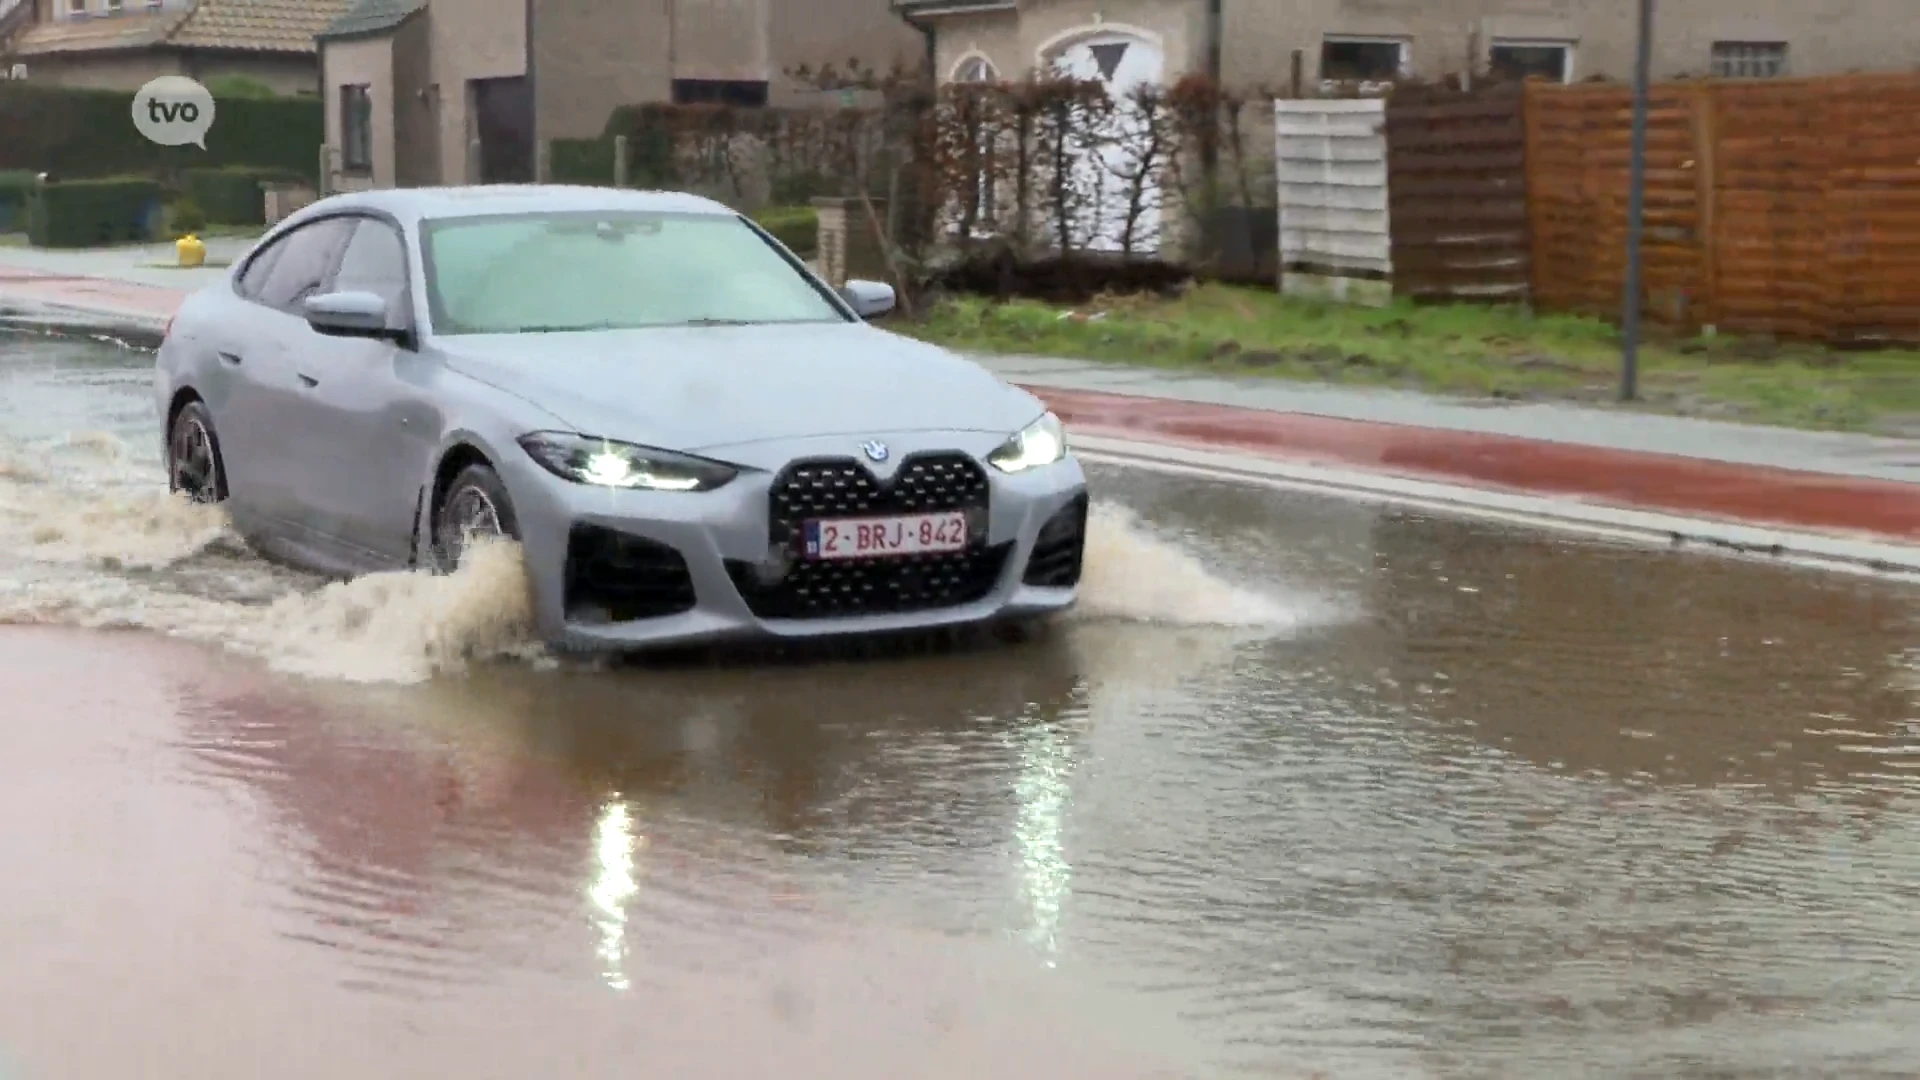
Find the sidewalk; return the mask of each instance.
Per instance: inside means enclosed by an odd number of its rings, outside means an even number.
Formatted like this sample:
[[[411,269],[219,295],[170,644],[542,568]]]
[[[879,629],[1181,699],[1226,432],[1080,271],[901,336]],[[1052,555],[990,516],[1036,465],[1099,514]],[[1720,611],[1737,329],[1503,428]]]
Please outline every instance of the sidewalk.
[[[1651,510],[1722,521],[1920,543],[1920,441],[1798,431],[1571,406],[1451,400],[1407,392],[1357,390],[1254,378],[1226,379],[1080,361],[1022,357],[975,357],[993,371],[1039,394],[1076,430],[1092,435],[1246,454],[1498,492],[1551,496],[1632,510]],[[152,269],[152,257],[116,252],[48,252],[0,247],[0,312],[152,340],[186,291],[223,274],[220,270]]]

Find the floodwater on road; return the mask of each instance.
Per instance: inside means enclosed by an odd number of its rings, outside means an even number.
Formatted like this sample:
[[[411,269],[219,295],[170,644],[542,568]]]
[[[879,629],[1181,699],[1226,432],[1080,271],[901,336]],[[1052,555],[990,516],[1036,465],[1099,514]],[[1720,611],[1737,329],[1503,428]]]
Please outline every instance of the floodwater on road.
[[[0,339],[0,944],[0,1076],[47,1077],[780,1076],[784,1077],[1491,1076],[1914,1076],[1920,1060],[1920,689],[1908,672],[1920,591],[1887,582],[1564,538],[1338,502],[1103,468],[1085,611],[1036,643],[841,662],[601,667],[554,663],[526,643],[510,551],[446,579],[390,574],[332,586],[259,563],[207,516],[161,493],[146,356],[106,344]]]

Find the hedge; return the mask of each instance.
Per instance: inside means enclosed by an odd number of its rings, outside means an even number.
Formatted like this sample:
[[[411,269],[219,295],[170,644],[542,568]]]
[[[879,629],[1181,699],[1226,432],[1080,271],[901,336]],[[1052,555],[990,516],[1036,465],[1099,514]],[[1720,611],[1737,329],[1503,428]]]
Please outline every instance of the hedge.
[[[549,145],[549,169],[552,180],[557,183],[596,186],[612,186],[616,178],[614,144],[611,139],[553,139]]]
[[[48,183],[35,194],[28,207],[28,238],[34,246],[72,248],[145,241],[154,237],[162,211],[161,186],[157,181],[134,177],[120,177]]]
[[[804,258],[816,253],[818,245],[818,213],[812,206],[769,206],[752,215],[759,225],[796,254]]]
[[[182,192],[205,212],[207,223],[222,225],[265,225],[264,184],[305,178],[296,177],[284,170],[264,169],[244,166],[213,169],[188,169],[183,175]]]
[[[0,171],[0,233],[16,231],[24,228],[26,205],[31,197],[35,181],[35,174],[25,170]]]
[[[21,81],[0,81],[0,170],[48,171],[55,179],[173,175],[190,168],[245,166],[283,171],[312,183],[318,180],[318,156],[324,129],[322,106],[319,98],[216,98],[216,113],[204,151],[195,146],[165,147],[147,141],[132,125],[132,92],[43,86]]]

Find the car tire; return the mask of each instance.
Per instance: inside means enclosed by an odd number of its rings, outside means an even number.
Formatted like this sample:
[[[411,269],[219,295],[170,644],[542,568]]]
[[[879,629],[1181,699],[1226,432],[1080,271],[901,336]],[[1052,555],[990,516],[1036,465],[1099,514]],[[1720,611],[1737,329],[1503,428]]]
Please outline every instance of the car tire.
[[[482,536],[519,540],[517,521],[508,492],[494,469],[486,464],[472,464],[461,470],[448,485],[433,509],[432,542],[436,566],[444,573],[456,570],[471,537]]]
[[[168,428],[166,462],[169,493],[184,495],[195,503],[215,504],[228,498],[227,480],[219,440],[210,412],[202,402],[194,400],[184,405],[173,418]]]

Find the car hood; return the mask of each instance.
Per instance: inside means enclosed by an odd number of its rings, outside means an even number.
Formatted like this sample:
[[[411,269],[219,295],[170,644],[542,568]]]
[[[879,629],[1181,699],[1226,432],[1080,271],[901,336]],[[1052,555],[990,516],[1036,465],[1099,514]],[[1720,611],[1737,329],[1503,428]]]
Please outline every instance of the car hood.
[[[450,337],[438,342],[453,370],[526,400],[584,434],[685,451],[797,437],[941,430],[1011,433],[1033,421],[1044,410],[1038,399],[953,353],[860,324],[772,325]]]

